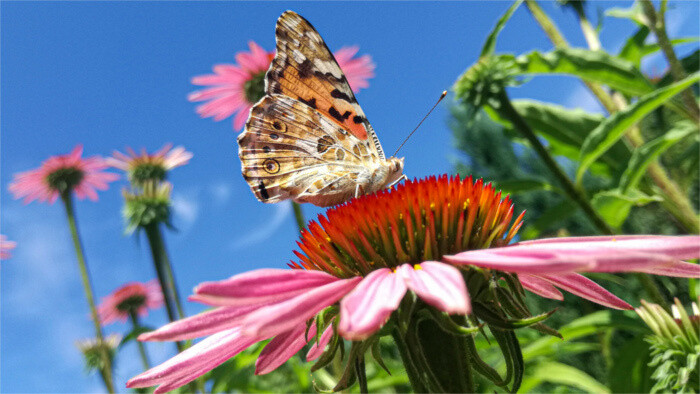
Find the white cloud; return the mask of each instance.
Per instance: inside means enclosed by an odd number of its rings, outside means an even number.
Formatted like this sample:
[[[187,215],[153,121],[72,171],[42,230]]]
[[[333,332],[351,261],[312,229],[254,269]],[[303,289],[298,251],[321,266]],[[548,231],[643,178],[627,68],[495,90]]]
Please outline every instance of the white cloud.
[[[174,217],[173,221],[176,227],[183,232],[187,231],[197,219],[199,215],[198,193],[179,194],[174,194],[172,198],[172,206]]]
[[[253,244],[259,243],[268,239],[275,234],[285,221],[290,215],[292,211],[291,203],[287,202],[275,204],[275,209],[271,219],[267,220],[267,224],[262,226],[235,240],[231,244],[231,249],[238,249]]]
[[[213,203],[218,206],[224,205],[229,199],[231,195],[232,191],[232,187],[230,183],[222,181],[218,181],[209,185],[208,190],[212,198]]]

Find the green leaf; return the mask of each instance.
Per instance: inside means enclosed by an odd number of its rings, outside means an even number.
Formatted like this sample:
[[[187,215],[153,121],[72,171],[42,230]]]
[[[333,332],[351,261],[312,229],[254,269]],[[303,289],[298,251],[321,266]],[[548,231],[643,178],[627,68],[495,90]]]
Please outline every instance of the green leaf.
[[[648,392],[652,385],[651,378],[652,371],[647,365],[650,360],[648,343],[644,341],[644,334],[639,334],[619,347],[614,355],[612,364],[608,371],[608,384],[611,390],[616,393],[644,392]]]
[[[687,73],[694,73],[700,71],[700,49],[690,54],[679,61]],[[674,80],[670,70],[657,82],[657,87],[667,86],[667,85],[671,84]]]
[[[614,17],[615,18],[628,19],[633,21],[639,25],[646,26],[649,24],[648,20],[643,10],[639,1],[635,1],[629,8],[625,8],[615,7],[608,9],[605,13],[606,16]]]
[[[543,362],[535,365],[527,379],[522,386],[522,392],[529,392],[542,382],[546,382],[564,385],[580,389],[586,392],[597,393],[609,393],[610,391],[607,387],[586,373],[578,369],[562,363],[554,362]]]
[[[497,37],[504,27],[506,23],[511,17],[515,11],[520,5],[524,0],[516,0],[508,9],[504,15],[500,18],[495,26],[488,36],[485,42],[481,52],[480,57],[491,55],[494,54]]]
[[[514,60],[520,74],[564,74],[576,76],[584,80],[603,84],[627,94],[634,95],[646,94],[652,90],[652,85],[633,63],[629,61],[602,51],[594,51],[578,48],[559,48],[547,53],[535,51],[519,56]]]
[[[670,43],[674,46],[700,41],[700,37],[684,37],[682,38],[672,39]],[[658,44],[654,43],[655,44],[646,44],[642,49],[642,57],[650,55],[660,50],[661,49]]]
[[[680,121],[675,124],[673,128],[663,135],[639,147],[634,151],[627,168],[620,179],[619,189],[624,193],[636,187],[651,162],[673,145],[687,137],[696,133],[698,129],[697,125],[689,121]]]
[[[548,209],[544,212],[533,222],[531,222],[520,232],[522,239],[526,240],[538,238],[543,232],[552,228],[554,224],[565,220],[574,213],[576,212],[577,207],[570,199],[565,199],[560,203]]]
[[[669,99],[699,80],[700,80],[700,73],[696,73],[679,82],[657,90],[642,97],[635,103],[624,109],[612,115],[591,132],[584,142],[581,150],[579,167],[576,174],[576,182],[580,185],[584,174],[587,168],[619,140],[623,136],[627,129],[639,121],[652,111]]]
[[[597,193],[592,199],[591,203],[596,210],[605,220],[609,224],[615,228],[619,228],[627,218],[632,207],[635,206],[642,206],[655,201],[662,201],[660,197],[647,195],[635,189],[631,189],[624,193],[619,190],[615,189]]]
[[[124,336],[118,346],[119,349],[129,342],[135,340],[140,335],[144,333],[153,331],[155,329],[154,328],[143,326],[138,326],[140,327],[136,327],[132,330],[126,335]]]
[[[552,148],[563,145],[570,147],[572,159],[576,160],[583,144],[588,135],[604,121],[604,116],[589,113],[579,109],[568,109],[557,105],[530,100],[516,100],[511,102],[518,112],[535,131],[539,135],[541,135],[550,142]],[[629,149],[621,142],[617,142],[602,159],[605,164],[616,170],[622,171],[630,157]]]
[[[625,43],[618,56],[633,63],[639,68],[641,64],[641,60],[644,55],[642,50],[645,46],[645,41],[651,30],[645,26],[641,26],[637,32],[628,39]]]

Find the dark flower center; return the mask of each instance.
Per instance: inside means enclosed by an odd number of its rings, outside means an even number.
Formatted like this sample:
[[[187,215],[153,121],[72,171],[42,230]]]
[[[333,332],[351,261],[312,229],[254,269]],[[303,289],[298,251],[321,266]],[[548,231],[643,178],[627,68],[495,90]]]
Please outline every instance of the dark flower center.
[[[67,167],[65,168],[61,168],[51,173],[47,176],[46,180],[50,188],[57,191],[62,194],[70,191],[78,185],[83,180],[84,172],[76,167]]]
[[[132,311],[137,312],[139,308],[143,306],[146,300],[146,297],[142,295],[135,295],[126,299],[117,305],[117,308],[119,311],[128,313]]]
[[[245,96],[248,103],[253,104],[260,100],[265,94],[264,87],[264,80],[266,71],[261,71],[253,76],[245,82],[244,87]]]
[[[134,167],[131,171],[130,175],[133,182],[137,184],[142,184],[147,181],[161,181],[165,180],[167,173],[165,169],[162,164],[148,163],[141,163]]]

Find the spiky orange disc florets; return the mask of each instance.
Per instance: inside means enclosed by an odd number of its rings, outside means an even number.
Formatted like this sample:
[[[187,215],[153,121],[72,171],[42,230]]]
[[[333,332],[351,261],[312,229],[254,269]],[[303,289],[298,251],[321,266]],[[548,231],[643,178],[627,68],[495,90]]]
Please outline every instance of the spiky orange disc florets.
[[[301,251],[294,251],[300,262],[291,262],[290,267],[323,270],[339,277],[363,275],[377,268],[394,267],[406,263],[415,264],[430,260],[440,260],[442,256],[467,250],[507,244],[519,229],[524,212],[510,225],[514,208],[508,195],[502,200],[500,192],[496,192],[491,184],[484,185],[482,179],[473,182],[471,177],[462,180],[444,175],[420,180],[408,181],[394,188],[359,198],[330,209],[316,221],[309,223],[308,229],[303,231],[298,245]]]

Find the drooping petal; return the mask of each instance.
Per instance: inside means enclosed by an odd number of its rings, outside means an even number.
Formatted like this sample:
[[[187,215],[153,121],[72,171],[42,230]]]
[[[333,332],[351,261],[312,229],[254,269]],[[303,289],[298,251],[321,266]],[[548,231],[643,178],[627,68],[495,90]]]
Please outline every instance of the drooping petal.
[[[333,304],[353,289],[362,278],[356,277],[336,281],[304,292],[296,297],[260,309],[247,316],[242,325],[247,335],[267,338],[275,333],[286,331],[307,320],[323,309]]]
[[[316,359],[322,355],[326,347],[332,338],[333,337],[334,329],[331,323],[324,331],[321,336],[318,342],[314,342],[307,354],[306,359],[308,361],[312,361]]]
[[[408,289],[412,290],[422,299],[426,302],[442,311],[452,314],[466,314],[470,312],[471,306],[465,283],[463,278],[459,270],[446,264],[439,262],[433,262],[428,261],[422,263],[415,268],[408,264],[404,264],[397,269],[397,272],[404,276]]]
[[[582,275],[574,273],[569,274],[543,275],[538,276],[547,281],[564,290],[596,303],[616,309],[633,309],[631,305],[620,299],[599,285]]]
[[[291,330],[278,335],[267,344],[260,354],[256,362],[256,366],[255,375],[262,375],[273,371],[288,360],[304,347],[309,340],[314,338],[316,334],[316,327],[315,322],[310,326],[307,333],[307,327],[306,323],[302,323]]]
[[[261,302],[287,300],[312,289],[337,281],[336,277],[321,271],[311,270],[263,269],[259,269],[234,276],[225,280],[214,282],[205,282],[195,288],[195,294],[218,297],[231,299],[229,305],[243,305]]]
[[[352,292],[342,299],[340,306],[340,320],[338,330],[343,337],[352,340],[361,340],[367,338],[384,324],[392,312],[396,310],[407,289],[404,279],[387,268],[382,268],[369,273]]]
[[[547,251],[514,249],[514,247],[471,250],[451,256],[443,256],[444,260],[453,264],[470,265],[510,272],[531,274],[560,273],[578,271],[591,268],[595,265],[592,260],[585,258],[578,258],[574,256],[560,255]]]
[[[519,274],[518,278],[524,288],[540,296],[547,298],[558,300],[560,301],[564,299],[563,294],[558,290],[553,285],[546,281],[537,277],[525,274]]]
[[[256,305],[222,307],[211,310],[167,324],[157,330],[142,334],[137,339],[141,341],[177,341],[191,339],[209,335],[239,326],[242,319],[255,310],[259,309],[268,304],[254,304]]]
[[[178,354],[160,365],[150,369],[131,379],[127,383],[127,388],[147,387],[156,385],[164,384],[163,389],[155,391],[162,392],[167,389],[171,390],[181,386],[199,377],[260,340],[260,338],[243,336],[239,328],[233,328],[213,335]]]

